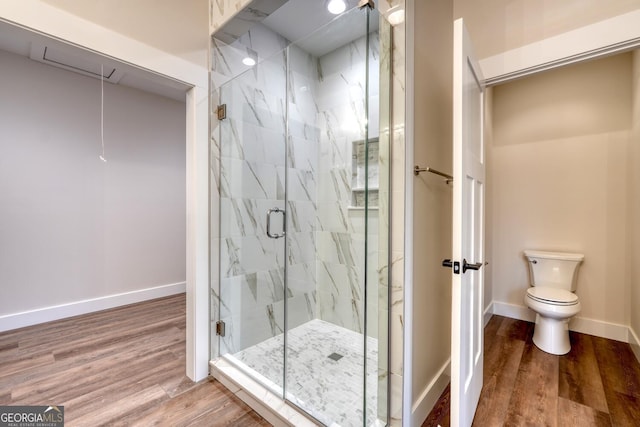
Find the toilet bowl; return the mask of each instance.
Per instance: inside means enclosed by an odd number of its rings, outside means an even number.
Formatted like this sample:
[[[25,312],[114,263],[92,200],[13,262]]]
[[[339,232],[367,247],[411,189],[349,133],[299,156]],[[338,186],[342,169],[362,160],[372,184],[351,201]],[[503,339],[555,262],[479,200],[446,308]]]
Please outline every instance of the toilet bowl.
[[[528,261],[532,286],[527,289],[524,300],[526,306],[536,313],[536,322],[534,330],[533,342],[537,347],[546,352],[557,355],[567,354],[571,348],[569,339],[568,326],[569,320],[580,312],[581,308],[579,298],[574,292],[576,288],[578,267],[584,258],[582,254],[536,251],[526,250],[524,254]]]

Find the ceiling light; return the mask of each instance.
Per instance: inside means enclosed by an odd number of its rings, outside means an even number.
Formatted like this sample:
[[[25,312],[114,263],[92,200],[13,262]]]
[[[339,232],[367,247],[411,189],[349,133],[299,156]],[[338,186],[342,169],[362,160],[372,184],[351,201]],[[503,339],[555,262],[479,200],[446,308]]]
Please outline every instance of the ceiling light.
[[[398,8],[396,10],[392,10],[389,14],[387,18],[389,23],[394,26],[404,22],[405,16],[404,9]]]
[[[246,55],[247,56],[242,59],[242,63],[247,66],[252,67],[257,64],[258,57],[258,53],[254,50],[248,47],[246,49]]]
[[[336,15],[341,13],[345,11],[346,9],[346,5],[344,0],[329,0],[328,5],[327,3],[327,8],[330,13]]]
[[[245,57],[242,61],[243,64],[249,66],[254,66],[256,63],[255,59],[254,59],[250,57]]]

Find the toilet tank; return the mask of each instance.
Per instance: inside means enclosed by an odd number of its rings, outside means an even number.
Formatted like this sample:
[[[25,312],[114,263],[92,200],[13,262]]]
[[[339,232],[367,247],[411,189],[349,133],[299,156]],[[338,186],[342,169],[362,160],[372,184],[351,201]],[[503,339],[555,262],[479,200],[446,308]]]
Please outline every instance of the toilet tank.
[[[524,254],[528,262],[531,281],[531,286],[546,286],[563,289],[575,292],[577,283],[578,267],[584,258],[583,254],[574,253],[554,252],[531,250],[525,250]]]

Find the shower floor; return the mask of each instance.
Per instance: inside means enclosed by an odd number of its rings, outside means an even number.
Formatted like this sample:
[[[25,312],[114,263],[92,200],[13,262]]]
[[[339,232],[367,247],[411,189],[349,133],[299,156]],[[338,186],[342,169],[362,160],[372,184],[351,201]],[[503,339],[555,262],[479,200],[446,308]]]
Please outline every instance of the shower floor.
[[[363,408],[363,335],[318,319],[314,319],[289,331],[287,338],[287,398],[320,421],[329,426],[362,426]],[[232,355],[231,359],[240,365],[256,378],[275,391],[281,391],[283,382],[283,334],[274,337]],[[367,425],[374,425],[377,417],[378,359],[377,339],[367,337],[367,386],[366,407]]]

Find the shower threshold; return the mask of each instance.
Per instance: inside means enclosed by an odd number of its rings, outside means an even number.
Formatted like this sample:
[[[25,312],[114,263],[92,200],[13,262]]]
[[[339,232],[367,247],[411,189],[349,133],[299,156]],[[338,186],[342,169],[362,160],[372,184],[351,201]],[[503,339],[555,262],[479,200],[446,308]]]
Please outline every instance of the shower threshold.
[[[228,354],[211,362],[211,374],[274,425],[320,425],[348,427],[362,425],[363,383],[363,352],[362,335],[330,323],[315,319],[290,330],[287,336],[288,357],[287,374],[287,401],[282,400],[282,359],[283,335],[276,336],[232,355]],[[377,340],[369,337],[367,341],[367,424],[374,426],[386,424],[376,419],[378,378],[377,353]]]

